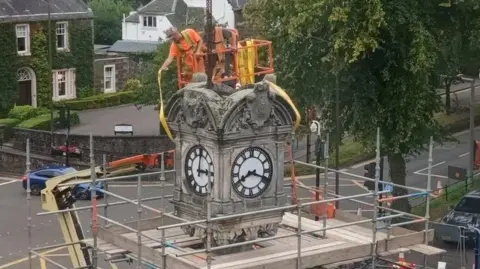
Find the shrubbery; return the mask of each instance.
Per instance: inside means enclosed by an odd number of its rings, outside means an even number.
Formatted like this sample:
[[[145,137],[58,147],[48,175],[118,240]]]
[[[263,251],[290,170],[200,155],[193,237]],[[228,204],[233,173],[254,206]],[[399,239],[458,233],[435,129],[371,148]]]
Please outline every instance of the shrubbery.
[[[24,106],[15,106],[10,110],[8,114],[8,118],[21,120],[25,120],[44,114],[48,113],[48,109],[44,108],[35,108],[31,106],[27,105],[22,105]]]
[[[46,113],[48,114],[43,114],[33,118],[31,118],[22,122],[15,127],[21,128],[28,129],[47,130],[51,130],[51,117],[50,113]],[[79,117],[77,112],[72,111],[70,115],[70,125],[73,126],[79,123],[80,121]],[[59,119],[59,115],[57,111],[55,114],[54,112],[54,121],[58,121]]]
[[[9,127],[14,127],[21,122],[21,120],[13,118],[6,118],[4,119],[0,119],[0,126],[3,125]]]
[[[124,104],[129,104],[133,102],[134,95],[134,91],[123,91],[118,93],[106,94],[101,94],[80,99],[59,102],[58,105],[61,105],[69,107],[72,110],[80,111],[83,110],[100,108],[116,106]]]

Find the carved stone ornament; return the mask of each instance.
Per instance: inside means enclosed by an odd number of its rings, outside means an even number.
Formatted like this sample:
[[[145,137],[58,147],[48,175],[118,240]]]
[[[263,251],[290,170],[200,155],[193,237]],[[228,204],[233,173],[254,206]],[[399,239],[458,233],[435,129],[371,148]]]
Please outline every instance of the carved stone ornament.
[[[268,224],[228,231],[212,231],[212,242],[211,242],[213,246],[218,246],[254,240],[260,237],[261,238],[271,237],[276,235],[278,231],[279,225],[277,224]],[[198,227],[194,225],[190,225],[186,226],[181,226],[184,233],[192,237],[200,238],[201,240],[206,241],[206,235],[207,237],[206,229]]]
[[[240,115],[235,123],[230,125],[231,127],[227,129],[227,132],[235,132],[241,129],[251,129],[258,130],[267,126],[278,126],[282,124],[275,114],[274,104],[275,94],[270,91],[268,83],[264,82],[255,84],[253,92],[246,96],[246,106],[239,111]]]
[[[177,117],[177,122],[184,123],[193,128],[204,128],[209,129],[213,127],[209,121],[207,109],[207,105],[202,95],[192,92],[186,92],[185,96],[182,101],[182,109],[180,113],[179,117]]]

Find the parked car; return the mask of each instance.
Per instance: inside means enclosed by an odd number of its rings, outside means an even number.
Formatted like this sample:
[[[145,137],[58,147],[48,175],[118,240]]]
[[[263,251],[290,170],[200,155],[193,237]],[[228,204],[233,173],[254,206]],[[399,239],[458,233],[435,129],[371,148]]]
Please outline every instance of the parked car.
[[[82,154],[82,152],[80,148],[79,148],[75,145],[70,145],[69,144],[68,149],[65,143],[64,145],[54,146],[51,147],[51,155],[54,156],[66,156],[64,155],[68,154],[68,156],[76,158],[81,158]]]
[[[46,187],[46,181],[52,178],[63,175],[71,173],[77,172],[77,170],[71,167],[66,166],[54,165],[50,165],[41,168],[37,170],[33,171],[26,175],[22,177],[22,185],[25,190],[27,189],[27,179],[30,178],[30,183],[31,195],[39,196],[41,194],[41,190]],[[75,185],[72,189],[72,193],[77,199],[84,200],[90,199],[91,195],[90,190],[90,184],[86,183]],[[104,185],[102,181],[97,183],[97,188],[103,189]],[[103,192],[97,190],[97,197],[103,197]]]
[[[435,225],[435,236],[440,239],[446,242],[460,242],[460,228],[463,229],[464,234],[466,237],[466,241],[472,242],[475,240],[476,232],[473,228],[480,228],[480,190],[475,190],[465,195],[455,206],[451,211],[442,218],[441,224]]]

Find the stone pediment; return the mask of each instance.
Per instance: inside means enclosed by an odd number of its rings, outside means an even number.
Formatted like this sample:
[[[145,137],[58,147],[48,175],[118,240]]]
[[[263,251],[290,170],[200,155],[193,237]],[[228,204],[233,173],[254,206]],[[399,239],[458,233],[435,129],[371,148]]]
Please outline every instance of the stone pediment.
[[[268,83],[264,82],[260,82],[255,84],[250,88],[238,90],[228,95],[220,94],[217,91],[205,88],[205,83],[193,83],[189,84],[184,88],[176,92],[168,102],[166,106],[165,113],[170,126],[173,131],[185,130],[185,128],[200,129],[210,132],[228,134],[237,133],[243,130],[248,130],[261,131],[268,127],[291,126],[293,125],[295,115],[293,109],[281,98],[277,94],[275,90],[270,88]]]

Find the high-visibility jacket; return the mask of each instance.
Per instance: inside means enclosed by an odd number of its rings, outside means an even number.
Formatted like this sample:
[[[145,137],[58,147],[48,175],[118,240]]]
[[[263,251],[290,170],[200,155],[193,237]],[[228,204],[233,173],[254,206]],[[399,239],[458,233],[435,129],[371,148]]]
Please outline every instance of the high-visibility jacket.
[[[189,73],[194,72],[198,72],[202,70],[202,66],[199,66],[203,64],[203,62],[201,59],[196,59],[195,55],[194,55],[197,49],[198,44],[194,43],[188,34],[186,30],[185,30],[180,33],[189,46],[190,47],[186,50],[182,49],[177,42],[174,42],[181,55],[180,54],[182,65],[182,70]]]

